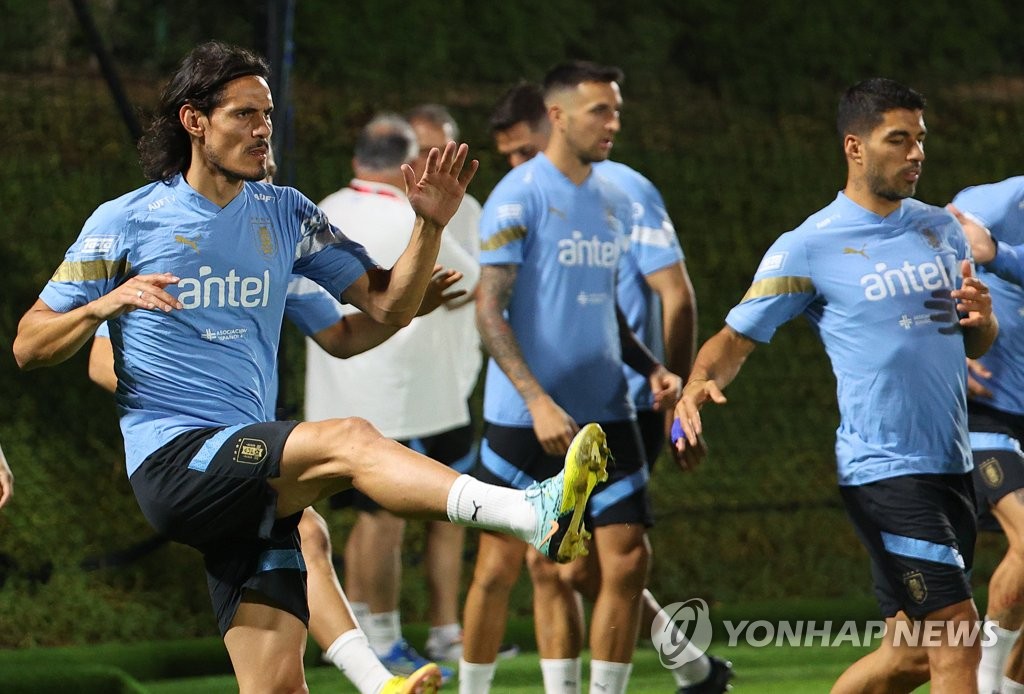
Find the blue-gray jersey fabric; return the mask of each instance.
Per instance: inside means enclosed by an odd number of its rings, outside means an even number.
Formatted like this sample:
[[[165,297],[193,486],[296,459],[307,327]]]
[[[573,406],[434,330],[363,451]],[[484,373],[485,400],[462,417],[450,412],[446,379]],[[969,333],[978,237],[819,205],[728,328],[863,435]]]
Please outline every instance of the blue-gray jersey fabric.
[[[595,170],[578,186],[562,174],[542,153],[508,173],[498,184],[485,203],[480,224],[481,244],[480,265],[516,265],[517,274],[506,316],[526,362],[546,392],[578,422],[632,420],[636,414],[627,394],[615,306],[617,272],[633,221],[627,196]],[[493,358],[488,364],[484,401],[484,419],[496,425],[528,427],[533,422],[522,398]]]
[[[155,182],[98,207],[40,296],[55,311],[66,312],[101,297],[132,276],[169,271],[182,279],[167,289],[185,308],[168,312],[135,309],[110,322],[118,381],[117,397],[129,476],[153,452],[177,435],[195,427],[242,425],[266,420],[276,373],[275,362],[289,278],[294,273],[309,277],[337,297],[374,264],[361,247],[332,226],[316,205],[294,189],[250,182],[224,209],[200,195],[178,174],[167,184]]]
[[[801,313],[810,321],[824,345],[836,378],[840,420],[836,444],[838,483],[844,486],[860,485],[886,478],[917,473],[964,473],[972,468],[966,421],[966,354],[955,305],[947,293],[961,283],[960,261],[971,256],[961,227],[948,211],[910,199],[885,218],[860,207],[840,192],[835,201],[777,240],[766,253],[743,300],[727,315],[727,325],[753,340],[767,343],[780,325]]]
[[[630,200],[633,219],[630,231],[629,253],[622,255],[617,288],[617,299],[631,329],[659,361],[665,361],[664,333],[660,298],[647,283],[646,276],[683,261],[684,255],[662,198],[656,187],[645,176],[619,162],[605,161],[594,165],[594,170],[620,188]],[[653,410],[654,400],[648,379],[626,365],[625,370],[630,396],[638,410]]]
[[[998,251],[995,260],[979,268],[979,278],[988,285],[992,299],[994,312],[1000,324],[999,335],[989,351],[978,360],[992,373],[990,378],[973,376],[993,393],[991,397],[979,401],[998,410],[1024,416],[1024,289],[1021,285],[1024,274],[1024,265],[1021,261],[1024,256],[1024,176],[1008,178],[1000,182],[967,188],[956,196],[953,202],[960,210],[971,215],[987,227],[998,244]]]

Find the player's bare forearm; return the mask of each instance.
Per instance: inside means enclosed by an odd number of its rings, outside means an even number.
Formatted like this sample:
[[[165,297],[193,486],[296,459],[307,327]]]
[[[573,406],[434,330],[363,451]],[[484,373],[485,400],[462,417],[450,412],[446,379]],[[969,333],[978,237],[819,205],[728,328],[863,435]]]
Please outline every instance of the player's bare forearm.
[[[55,312],[41,300],[37,301],[20,320],[13,346],[14,356],[20,368],[27,370],[58,364],[73,356],[91,337],[104,318],[96,313],[93,304],[88,304],[65,313]]]
[[[481,276],[477,291],[476,315],[479,334],[485,348],[527,403],[545,392],[525,361],[516,337],[504,314],[511,299],[518,269],[513,265],[488,265],[481,268]]]
[[[112,343],[109,338],[96,336],[93,341],[90,352],[88,366],[88,374],[91,380],[105,390],[111,393],[116,392],[117,378],[115,370]]]
[[[975,326],[966,326],[963,331],[966,356],[970,359],[976,359],[984,355],[992,345],[998,335],[999,330],[998,321],[993,313],[988,321],[979,324]]]
[[[397,327],[404,327],[416,316],[433,273],[440,245],[442,228],[419,217],[415,221],[409,244],[390,270],[373,268],[364,275],[365,282],[357,281],[346,292],[345,298],[361,309],[377,322]]]
[[[683,264],[679,263],[670,272],[671,283],[666,287],[656,284],[651,284],[659,294],[662,306],[663,337],[665,348],[665,362],[669,370],[685,377],[690,372],[697,349],[697,303],[692,284]]]
[[[756,345],[753,341],[737,332],[729,326],[725,326],[714,336],[705,342],[698,353],[686,384],[698,381],[714,381],[721,390],[728,386],[738,374],[743,364]]]

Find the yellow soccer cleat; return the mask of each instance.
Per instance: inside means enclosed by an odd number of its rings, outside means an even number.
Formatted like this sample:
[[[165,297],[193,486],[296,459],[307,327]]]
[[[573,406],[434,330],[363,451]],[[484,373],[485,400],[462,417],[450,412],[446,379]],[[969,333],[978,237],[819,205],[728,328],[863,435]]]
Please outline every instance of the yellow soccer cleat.
[[[567,452],[563,470],[556,476],[530,486],[526,490],[527,499],[533,504],[538,520],[537,532],[531,544],[548,557],[562,564],[588,553],[586,545],[592,534],[583,527],[583,516],[586,504],[595,486],[608,478],[607,464],[610,454],[603,429],[595,422],[586,425],[576,434]]]
[[[430,663],[421,667],[408,676],[396,676],[387,681],[381,690],[379,694],[436,694],[441,685],[441,672],[436,664]]]

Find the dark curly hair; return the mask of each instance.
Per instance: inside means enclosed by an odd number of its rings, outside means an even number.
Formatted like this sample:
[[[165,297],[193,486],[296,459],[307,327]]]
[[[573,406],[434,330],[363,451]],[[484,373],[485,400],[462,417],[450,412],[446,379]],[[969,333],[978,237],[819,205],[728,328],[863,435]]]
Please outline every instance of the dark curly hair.
[[[180,123],[179,112],[183,105],[190,104],[207,115],[219,105],[223,98],[223,88],[229,82],[240,77],[253,76],[269,78],[270,68],[265,58],[249,50],[217,41],[209,41],[194,48],[183,60],[163,90],[158,108],[146,132],[138,144],[141,165],[146,179],[167,181],[178,173],[186,170],[191,162],[191,139]]]

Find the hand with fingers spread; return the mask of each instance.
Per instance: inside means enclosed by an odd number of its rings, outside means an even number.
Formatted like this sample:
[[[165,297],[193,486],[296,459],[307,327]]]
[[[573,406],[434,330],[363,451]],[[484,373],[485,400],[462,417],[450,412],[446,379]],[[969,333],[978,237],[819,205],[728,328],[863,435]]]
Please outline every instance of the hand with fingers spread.
[[[961,314],[966,314],[958,320],[962,327],[981,327],[987,325],[995,320],[992,310],[992,302],[988,287],[979,279],[973,276],[972,268],[969,261],[965,260],[961,264],[961,270],[964,281],[961,287],[951,292],[951,296],[957,302],[956,307]]]
[[[159,310],[165,312],[182,308],[182,304],[164,288],[176,284],[181,279],[171,273],[157,273],[132,277],[120,285],[116,289],[96,301],[102,310],[110,310],[104,314],[104,321],[138,309]]]
[[[431,150],[427,157],[423,176],[417,181],[412,167],[407,164],[402,167],[408,199],[417,215],[440,228],[446,226],[459,207],[468,186],[479,166],[479,162],[474,159],[467,163],[468,147],[465,143],[457,146],[454,142],[448,142],[442,152],[435,148]]]
[[[468,291],[464,290],[447,291],[463,278],[463,274],[456,270],[445,268],[440,265],[434,265],[434,272],[428,285],[419,309],[416,315],[421,316],[429,314],[441,305],[445,305],[466,295]]]

